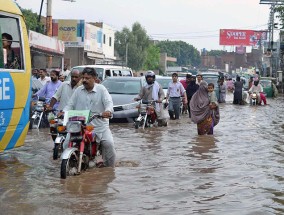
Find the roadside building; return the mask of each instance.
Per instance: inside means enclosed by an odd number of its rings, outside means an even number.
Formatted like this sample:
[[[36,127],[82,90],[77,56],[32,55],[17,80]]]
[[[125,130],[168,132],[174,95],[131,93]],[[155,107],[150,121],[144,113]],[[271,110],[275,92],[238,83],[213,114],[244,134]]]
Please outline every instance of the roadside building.
[[[29,41],[31,54],[32,68],[48,68],[48,58],[52,57],[52,63],[51,67],[54,68],[61,68],[62,66],[64,55],[64,42],[59,40],[30,30],[29,33]]]
[[[53,36],[65,42],[64,64],[68,66],[69,68],[77,65],[94,64],[101,62],[108,61],[112,62],[115,60],[114,53],[114,30],[109,26],[103,23],[89,23],[84,20],[77,20],[57,19],[53,21]]]

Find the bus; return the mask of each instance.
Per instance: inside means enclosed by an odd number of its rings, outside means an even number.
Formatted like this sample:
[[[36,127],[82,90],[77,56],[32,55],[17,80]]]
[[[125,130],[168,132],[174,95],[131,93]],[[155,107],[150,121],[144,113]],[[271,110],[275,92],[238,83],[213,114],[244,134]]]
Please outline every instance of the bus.
[[[29,124],[31,89],[31,62],[30,53],[27,30],[23,16],[19,8],[13,0],[0,0],[0,36],[1,40],[0,45],[0,153],[23,145],[28,131]]]

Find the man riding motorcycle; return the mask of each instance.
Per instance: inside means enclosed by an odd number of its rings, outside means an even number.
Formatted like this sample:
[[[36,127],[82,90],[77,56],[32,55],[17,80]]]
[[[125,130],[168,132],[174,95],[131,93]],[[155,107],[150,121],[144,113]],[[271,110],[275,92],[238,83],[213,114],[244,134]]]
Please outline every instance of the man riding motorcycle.
[[[113,102],[111,97],[106,88],[102,85],[96,83],[97,78],[97,74],[94,68],[86,67],[82,73],[82,85],[77,88],[72,95],[68,103],[62,111],[75,110],[91,110],[91,114],[102,114],[102,118],[96,118],[91,121],[91,123],[95,128],[96,142],[100,143],[102,147],[102,154],[104,166],[109,167],[114,167],[115,165],[116,154],[114,146],[114,142],[112,134],[109,127],[109,119],[112,115],[113,111]]]
[[[249,90],[250,91],[248,91],[250,95],[250,99],[251,101],[252,93],[256,93],[257,97],[257,102],[260,106],[261,102],[260,92],[261,94],[263,91],[263,87],[262,87],[260,83],[259,85],[259,80],[255,80],[252,86]]]
[[[155,107],[155,111],[157,115],[158,121],[158,126],[162,126],[167,124],[167,120],[166,118],[162,116],[165,115],[161,112],[164,111],[161,104],[165,96],[163,89],[159,83],[155,80],[155,73],[152,71],[148,71],[145,75],[146,83],[141,89],[139,94],[137,98],[134,98],[135,101],[140,100],[140,99],[149,101],[150,100],[155,100],[156,102]]]

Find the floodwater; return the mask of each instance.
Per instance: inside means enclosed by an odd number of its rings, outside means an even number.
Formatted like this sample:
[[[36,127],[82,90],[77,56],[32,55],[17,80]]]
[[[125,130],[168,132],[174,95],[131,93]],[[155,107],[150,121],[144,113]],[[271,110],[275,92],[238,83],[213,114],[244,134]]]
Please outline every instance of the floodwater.
[[[170,122],[168,127],[135,130],[131,124],[112,124],[111,127],[115,141],[117,152],[117,166],[113,168],[91,169],[78,176],[70,177],[64,180],[60,178],[60,161],[52,160],[52,151],[53,145],[47,129],[33,130],[29,132],[24,146],[0,155],[0,214],[16,215],[77,214],[179,214],[246,214],[250,215],[269,214],[284,214],[284,119],[283,108],[284,96],[276,99],[268,99],[269,105],[260,107],[242,106],[236,106],[229,103],[220,105],[221,117],[220,123],[215,128],[213,136],[198,136],[196,125],[190,122],[187,115],[183,115],[181,120]]]

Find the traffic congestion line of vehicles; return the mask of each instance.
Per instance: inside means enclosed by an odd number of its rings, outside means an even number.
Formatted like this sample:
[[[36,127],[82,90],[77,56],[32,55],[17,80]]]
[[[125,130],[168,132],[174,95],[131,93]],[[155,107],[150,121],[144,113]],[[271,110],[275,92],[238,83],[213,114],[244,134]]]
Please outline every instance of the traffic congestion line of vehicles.
[[[100,80],[102,80],[100,83],[106,87],[111,96],[113,100],[114,108],[114,112],[113,117],[109,122],[134,122],[140,114],[139,109],[136,107],[139,106],[139,102],[133,100],[139,93],[141,88],[145,83],[145,77],[133,77],[133,73],[130,68],[112,65],[85,65],[83,66],[77,66],[73,67],[71,71],[77,69],[81,72],[85,67],[91,67],[95,68],[99,75]],[[213,83],[215,87],[213,88],[218,99],[220,95],[219,81],[221,76],[218,72],[202,72],[203,80],[209,83]],[[169,84],[172,80],[172,78],[168,76],[164,76],[156,75],[156,80],[162,87],[166,96]],[[265,79],[261,79],[261,83],[264,87],[264,91],[269,98],[271,95],[271,91],[272,85],[271,81]],[[186,77],[179,77],[180,79],[184,79]],[[70,80],[70,75],[66,78]]]

